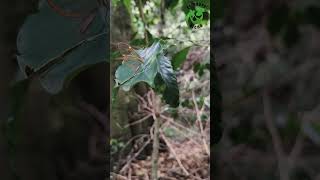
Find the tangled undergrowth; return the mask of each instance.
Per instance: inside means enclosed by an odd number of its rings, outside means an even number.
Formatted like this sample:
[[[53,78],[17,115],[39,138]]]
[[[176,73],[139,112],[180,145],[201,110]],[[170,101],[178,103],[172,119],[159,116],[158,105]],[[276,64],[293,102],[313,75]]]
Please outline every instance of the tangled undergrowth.
[[[188,54],[188,59],[180,71],[177,76],[179,82],[181,105],[176,110],[176,112],[164,105],[159,105],[161,126],[160,131],[160,151],[158,165],[158,169],[159,179],[168,180],[201,180],[210,179],[210,169],[209,165],[210,159],[210,134],[210,111],[209,76],[210,72],[204,69],[201,75],[192,68],[194,64],[202,63],[209,53],[208,49],[202,48],[196,48]],[[152,142],[153,132],[153,127],[151,127],[150,134],[142,134],[133,138],[126,143],[128,144],[133,142],[133,149],[127,156],[122,158],[122,162],[118,171],[112,173],[112,178],[116,180],[146,180],[151,179],[151,155],[142,158],[138,155]],[[136,95],[139,102],[138,113],[142,118],[133,123],[142,123],[150,113],[154,107],[152,103],[152,93],[151,91],[143,97]]]

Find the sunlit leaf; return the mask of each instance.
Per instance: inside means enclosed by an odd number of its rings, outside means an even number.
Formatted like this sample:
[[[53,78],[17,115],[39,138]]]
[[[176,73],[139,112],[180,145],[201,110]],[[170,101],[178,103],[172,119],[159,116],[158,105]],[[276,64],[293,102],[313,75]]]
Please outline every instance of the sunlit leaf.
[[[140,82],[144,82],[153,88],[155,87],[155,79],[157,74],[159,74],[164,82],[166,86],[164,94],[164,98],[166,102],[172,106],[178,106],[179,102],[179,92],[176,77],[172,68],[171,62],[168,58],[164,56],[163,47],[159,42],[154,42],[150,47],[140,50],[135,50],[140,57],[143,61],[143,62],[131,59],[122,63],[117,69],[115,75],[116,85],[121,87],[124,91],[128,91],[136,84]]]

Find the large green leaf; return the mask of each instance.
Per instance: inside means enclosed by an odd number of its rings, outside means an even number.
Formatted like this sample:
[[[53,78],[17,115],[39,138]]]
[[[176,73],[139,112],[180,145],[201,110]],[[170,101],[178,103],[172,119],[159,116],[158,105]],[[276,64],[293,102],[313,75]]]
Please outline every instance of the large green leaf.
[[[83,18],[71,18],[62,16],[55,11],[43,0],[39,6],[39,12],[28,17],[20,30],[18,37],[17,44],[19,55],[17,56],[18,62],[23,73],[28,77],[31,75],[37,75],[43,86],[47,91],[54,94],[59,92],[76,73],[90,66],[107,60],[107,45],[108,39],[105,12],[105,7],[99,7],[96,5],[96,10],[91,12]],[[90,4],[97,4],[95,1],[85,0]]]
[[[187,47],[183,49],[177,53],[172,57],[172,64],[174,69],[177,69],[178,68],[183,64],[187,57],[190,47]]]
[[[162,55],[161,54],[158,58],[160,59],[157,61],[158,65],[158,71],[161,76],[163,80],[166,85],[166,88],[164,92],[164,99],[167,101],[165,102],[169,104],[172,106],[177,107],[179,104],[179,91],[176,76],[173,70],[170,60],[166,57]]]
[[[175,73],[174,72],[170,61],[164,54],[162,45],[158,42],[154,42],[150,47],[140,50],[135,51],[138,56],[144,61],[142,62],[135,60],[129,60],[122,63],[117,69],[115,75],[116,86],[118,86],[125,91],[129,91],[134,85],[140,82],[145,82],[149,85],[154,88],[155,86],[154,81],[157,74],[161,74],[160,75],[166,86],[166,89],[164,93],[164,98],[167,103],[174,107],[178,106],[179,102],[179,92]]]

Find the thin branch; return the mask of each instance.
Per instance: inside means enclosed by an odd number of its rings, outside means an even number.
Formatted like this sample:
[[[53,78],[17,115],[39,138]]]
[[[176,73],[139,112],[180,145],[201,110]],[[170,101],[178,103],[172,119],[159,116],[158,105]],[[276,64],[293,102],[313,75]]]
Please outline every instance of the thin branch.
[[[197,119],[198,122],[200,127],[201,137],[203,144],[203,145],[205,149],[207,154],[210,156],[210,151],[206,142],[205,136],[206,138],[206,136],[203,129],[203,126],[201,118],[201,113],[203,109],[204,105],[201,109],[201,111],[199,110],[196,100],[194,91],[192,91],[192,96],[193,102],[195,106],[196,111]]]
[[[275,150],[278,162],[278,166],[281,180],[289,180],[289,174],[287,164],[287,160],[284,153],[283,147],[280,136],[273,121],[273,114],[272,112],[270,98],[268,94],[268,90],[266,88],[263,92],[262,96],[263,100],[263,104],[265,120],[267,128],[271,135],[273,144],[274,146],[274,150]]]
[[[138,6],[140,17],[143,23],[144,27],[144,33],[146,45],[150,44],[149,43],[147,28],[147,23],[144,16],[143,9],[143,5],[141,0],[138,0]]]
[[[160,134],[162,138],[165,142],[172,153],[177,161],[180,167],[187,176],[191,175],[189,173],[185,168],[182,163],[180,159],[177,155],[174,149],[171,144],[165,136],[161,130],[160,133]]]
[[[188,135],[184,132],[178,128],[174,126],[170,126],[183,136],[188,139],[194,143],[199,146],[201,146],[198,142],[191,138],[190,139],[190,135]],[[167,122],[168,123],[167,121],[165,125],[168,127],[168,126]]]
[[[153,142],[152,161],[152,175],[151,179],[154,180],[158,180],[158,168],[159,150],[159,135],[160,123],[158,118],[159,116],[157,115],[159,111],[158,110],[158,102],[155,96],[155,94],[153,90],[151,88],[150,92],[152,104],[153,110],[152,114],[154,121],[154,125]]]
[[[120,171],[120,173],[123,173],[129,166],[134,159],[136,159],[137,156],[143,151],[146,146],[150,143],[151,139],[149,138],[139,150],[140,151],[138,151],[128,160],[126,164]]]
[[[288,162],[290,169],[293,167],[296,161],[296,160],[300,154],[302,150],[303,146],[304,137],[300,129],[300,132],[299,132],[294,145],[289,155]]]
[[[117,174],[113,172],[110,173],[112,174],[114,178],[112,179],[118,178],[120,179],[118,180],[128,180],[128,178],[119,174]],[[117,180],[119,179],[115,179]]]
[[[160,114],[160,117],[165,120],[166,120],[172,124],[176,126],[186,130],[195,135],[199,135],[199,133],[184,126],[176,122],[171,118],[164,115]]]
[[[128,180],[132,180],[132,168],[129,168],[128,176]]]
[[[274,146],[278,159],[284,159],[284,153],[280,136],[277,130],[273,121],[271,106],[270,98],[267,91],[265,90],[263,93],[263,103],[265,120],[267,127],[271,135]]]
[[[153,115],[148,114],[150,115],[145,116],[142,118],[138,120],[128,124],[125,126],[123,127],[126,128],[127,128],[136,124],[142,123],[144,121],[151,117]]]
[[[118,161],[123,155],[124,151],[131,143],[132,142],[137,139],[140,140],[140,139],[144,139],[144,138],[149,136],[146,134],[140,134],[138,135],[137,135],[128,140],[128,142],[123,146],[124,147],[120,150],[119,155]],[[117,170],[120,168],[120,163],[117,163],[116,171]]]

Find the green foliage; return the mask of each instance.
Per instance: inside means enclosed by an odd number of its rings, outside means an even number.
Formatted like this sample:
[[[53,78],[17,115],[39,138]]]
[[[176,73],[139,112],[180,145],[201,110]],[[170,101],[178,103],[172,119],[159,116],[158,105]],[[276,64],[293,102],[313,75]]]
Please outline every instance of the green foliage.
[[[49,92],[55,94],[62,90],[65,85],[79,72],[93,65],[107,60],[107,47],[108,37],[106,34],[106,20],[103,14],[105,11],[104,7],[100,7],[94,11],[95,14],[89,14],[90,19],[75,19],[62,16],[48,6],[47,1],[41,1],[39,8],[39,12],[28,17],[21,29],[19,33],[17,43],[19,54],[17,57],[20,68],[26,77],[35,76],[37,75],[43,87]],[[93,0],[90,5],[97,4]]]
[[[143,38],[134,38],[134,39],[130,41],[130,45],[135,46],[145,46],[146,44],[146,40]],[[148,42],[147,46],[150,46],[158,39],[154,38],[154,37],[148,30],[146,30],[149,42]]]
[[[196,74],[197,72],[199,76],[201,76],[205,73],[204,72],[205,69],[210,70],[210,64],[206,63],[196,63],[194,66],[193,70]]]
[[[169,9],[173,9],[174,8],[178,5],[179,1],[180,0],[165,0],[165,7]]]
[[[285,123],[280,129],[280,134],[281,136],[284,140],[284,142],[291,142],[294,140],[291,138],[295,137],[293,138],[297,137],[297,136],[300,131],[301,123],[299,118],[298,120],[298,117],[296,113],[290,113],[287,115],[287,119]]]
[[[192,108],[193,107],[193,103],[194,102],[190,101],[190,99],[186,99],[182,101],[181,104],[183,107],[188,108]]]
[[[176,137],[177,136],[176,131],[176,130],[170,127],[166,127],[165,129],[164,127],[164,133],[166,137]]]
[[[131,15],[131,11],[132,5],[131,0],[123,0],[123,3],[127,10],[130,15]]]
[[[188,53],[190,49],[190,47],[187,47],[183,49],[177,53],[172,57],[172,63],[173,69],[177,70],[175,69],[177,69],[183,64],[187,57]]]
[[[130,59],[122,63],[117,69],[115,73],[116,82],[116,86],[119,86],[123,91],[128,91],[136,84],[140,82],[145,82],[153,88],[155,87],[155,79],[157,74],[159,74],[166,86],[164,93],[164,98],[167,103],[175,107],[179,105],[179,91],[177,83],[176,76],[172,68],[170,60],[164,55],[164,50],[163,45],[156,41],[153,45],[147,48],[139,50],[134,50],[135,52],[142,61]]]
[[[117,95],[118,95],[119,89],[119,87],[113,87],[112,90],[112,104],[115,104]]]
[[[119,151],[125,147],[125,144],[122,142],[116,139],[112,139],[110,140],[111,152],[110,150],[111,155],[118,153]]]

